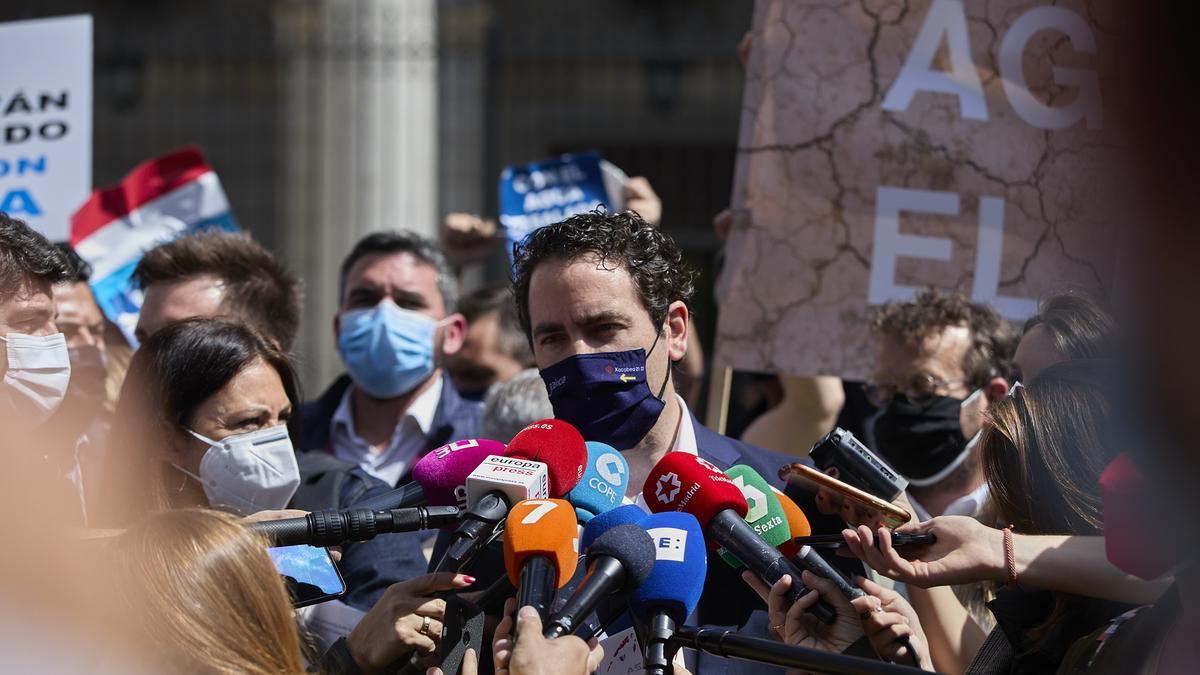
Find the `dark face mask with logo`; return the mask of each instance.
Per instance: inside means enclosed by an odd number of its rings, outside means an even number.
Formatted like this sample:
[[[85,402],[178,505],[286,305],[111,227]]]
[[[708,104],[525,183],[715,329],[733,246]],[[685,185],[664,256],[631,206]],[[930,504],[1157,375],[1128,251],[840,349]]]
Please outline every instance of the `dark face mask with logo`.
[[[961,424],[961,410],[966,403],[977,393],[965,399],[937,395],[917,404],[901,393],[897,394],[874,420],[874,432],[876,449],[888,463],[914,486],[923,487],[936,484],[964,462],[969,451],[970,440],[964,436]]]
[[[665,406],[661,397],[666,388],[667,380],[663,381],[656,396],[647,382],[646,361],[658,342],[657,336],[649,353],[640,348],[635,350],[573,355],[541,371],[556,418],[574,425],[586,440],[606,443],[619,450],[626,450],[637,445],[653,427]]]

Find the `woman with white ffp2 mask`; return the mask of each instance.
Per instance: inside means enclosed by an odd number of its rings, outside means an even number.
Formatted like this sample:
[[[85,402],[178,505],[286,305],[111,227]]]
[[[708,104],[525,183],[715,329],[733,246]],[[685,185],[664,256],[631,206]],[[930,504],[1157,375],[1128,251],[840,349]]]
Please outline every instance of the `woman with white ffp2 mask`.
[[[170,325],[146,341],[134,356],[122,392],[110,441],[110,475],[115,475],[111,497],[125,502],[116,505],[124,521],[155,511],[196,506],[216,508],[243,516],[288,507],[301,481],[288,424],[300,402],[294,373],[286,357],[261,336],[243,326],[223,321],[192,319]]]

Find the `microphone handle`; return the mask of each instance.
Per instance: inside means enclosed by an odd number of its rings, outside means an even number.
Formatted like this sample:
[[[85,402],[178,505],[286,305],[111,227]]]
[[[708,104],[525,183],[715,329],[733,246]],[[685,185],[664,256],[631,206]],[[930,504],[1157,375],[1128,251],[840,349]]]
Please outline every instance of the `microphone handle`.
[[[647,675],[668,675],[673,673],[673,651],[671,645],[672,638],[676,629],[675,623],[668,614],[662,611],[658,611],[651,616],[650,622],[645,631],[644,658],[644,670]]]
[[[341,511],[330,509],[312,512],[302,517],[257,522],[249,524],[250,528],[266,536],[275,546],[308,545],[322,547],[339,545],[345,542],[367,541],[380,534],[428,529],[456,521],[459,513],[457,507],[438,506],[434,507],[417,507],[384,511],[372,511],[364,509],[352,509]]]
[[[565,605],[556,612],[544,630],[544,638],[551,639],[570,633],[575,629],[577,622],[591,614],[602,599],[610,595],[614,590],[622,588],[625,584],[626,577],[623,565],[616,559],[610,556],[605,555],[594,558],[586,575]]]
[[[818,553],[809,545],[802,546],[794,559],[795,563],[801,567],[818,576],[831,580],[847,600],[853,600],[866,595],[864,591],[851,583],[838,571],[834,568]],[[907,636],[896,640],[901,646],[905,647],[914,664],[919,667],[916,652]]]
[[[680,626],[672,633],[671,642],[679,646],[700,650],[718,656],[836,675],[907,675],[925,672],[920,670],[885,662],[785,644],[771,640],[738,635],[730,630],[690,626]]]
[[[817,576],[829,579],[833,582],[841,594],[849,600],[853,600],[864,596],[865,592],[852,584],[838,571],[834,568],[819,554],[810,546],[806,545],[801,547],[799,551],[793,560],[799,566]]]
[[[770,587],[785,575],[791,575],[792,582],[787,592],[788,599],[793,603],[809,591],[801,581],[800,572],[785,556],[755,533],[741,516],[731,509],[725,509],[714,515],[706,528],[712,539],[725,548]],[[819,598],[809,611],[825,624],[832,624],[836,618],[836,612],[833,607]]]
[[[503,524],[509,509],[509,504],[503,494],[497,491],[491,491],[484,494],[478,502],[462,513],[461,523],[455,531],[443,557],[436,567],[434,572],[461,572],[474,558]]]
[[[517,608],[531,606],[535,608],[544,623],[547,619],[554,596],[554,592],[557,587],[558,571],[554,563],[548,558],[544,556],[533,556],[525,560],[521,565],[517,595]],[[514,623],[514,637],[517,632]]]

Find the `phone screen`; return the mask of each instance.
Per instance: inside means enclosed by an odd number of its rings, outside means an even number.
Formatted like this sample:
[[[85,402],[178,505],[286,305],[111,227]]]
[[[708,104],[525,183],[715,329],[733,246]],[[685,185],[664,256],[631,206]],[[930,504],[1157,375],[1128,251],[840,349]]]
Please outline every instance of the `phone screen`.
[[[346,589],[344,581],[327,549],[305,545],[295,545],[283,547],[272,547],[267,549],[278,571],[284,579],[293,598],[294,607],[302,607],[334,599],[344,594]]]

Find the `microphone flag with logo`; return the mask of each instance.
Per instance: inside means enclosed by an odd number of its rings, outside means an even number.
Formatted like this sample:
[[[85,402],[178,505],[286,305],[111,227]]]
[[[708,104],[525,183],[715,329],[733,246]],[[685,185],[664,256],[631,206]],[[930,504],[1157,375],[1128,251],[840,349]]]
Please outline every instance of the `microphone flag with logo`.
[[[587,451],[587,464],[583,475],[578,484],[565,496],[575,507],[579,522],[585,524],[593,517],[621,505],[628,483],[629,472],[627,462],[619,452],[605,443],[589,441],[586,445]]]

